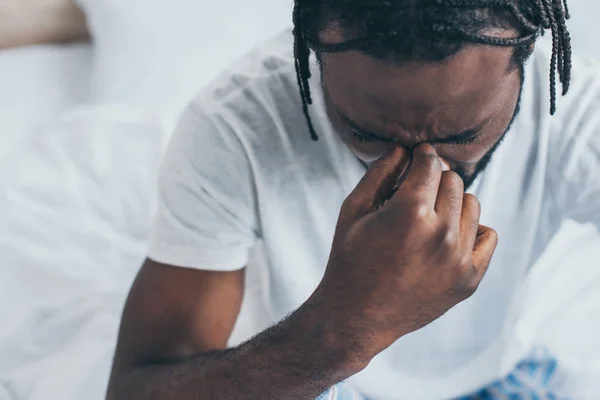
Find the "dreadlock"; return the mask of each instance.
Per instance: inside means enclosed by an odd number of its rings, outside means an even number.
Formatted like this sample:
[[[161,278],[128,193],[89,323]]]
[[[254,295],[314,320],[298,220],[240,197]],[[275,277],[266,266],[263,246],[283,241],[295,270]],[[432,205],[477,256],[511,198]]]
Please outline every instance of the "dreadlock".
[[[554,115],[556,108],[556,71],[562,86],[562,95],[566,94],[569,88],[571,73],[571,39],[565,23],[569,16],[567,0],[340,0],[295,0],[293,13],[295,69],[304,113],[312,140],[317,141],[318,137],[311,119],[308,106],[312,103],[309,81],[311,74],[309,61],[311,49],[318,54],[358,50],[377,58],[397,62],[422,60],[429,61],[441,61],[456,53],[467,43],[480,44],[515,48],[512,63],[521,68],[531,54],[532,47],[539,35],[550,29],[552,37],[552,53],[550,69],[550,114]],[[340,44],[321,44],[318,39],[318,33],[333,20],[350,39]],[[485,34],[487,28],[516,28],[520,34],[514,38],[505,38]]]

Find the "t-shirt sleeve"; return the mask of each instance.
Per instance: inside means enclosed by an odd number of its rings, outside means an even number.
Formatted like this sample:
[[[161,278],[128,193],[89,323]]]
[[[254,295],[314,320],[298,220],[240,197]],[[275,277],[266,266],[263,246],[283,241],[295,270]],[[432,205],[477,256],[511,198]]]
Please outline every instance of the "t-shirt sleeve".
[[[172,138],[161,168],[158,187],[158,208],[150,239],[149,258],[157,262],[182,267],[206,270],[225,271],[241,269],[246,265],[249,253],[259,236],[256,212],[255,186],[249,158],[241,141],[219,110],[196,102],[186,109]]]
[[[549,188],[561,218],[567,218],[582,223],[594,223],[600,232],[600,74],[595,74],[591,79],[580,83],[587,88],[578,92],[577,97],[566,111],[569,116],[562,125],[560,131],[555,132],[550,149],[550,163],[551,167],[548,173],[550,183]]]

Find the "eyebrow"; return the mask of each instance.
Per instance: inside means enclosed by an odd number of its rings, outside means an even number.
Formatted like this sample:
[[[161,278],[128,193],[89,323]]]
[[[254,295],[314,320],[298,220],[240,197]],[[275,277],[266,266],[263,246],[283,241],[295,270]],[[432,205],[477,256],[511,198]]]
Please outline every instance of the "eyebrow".
[[[387,137],[376,133],[370,132],[362,128],[343,113],[336,106],[332,104],[333,107],[340,116],[354,131],[362,136],[375,140],[395,143],[399,142],[399,140]],[[453,143],[474,138],[480,134],[481,128],[476,128],[472,129],[469,129],[459,133],[450,135],[444,138],[429,140],[428,143],[436,144]]]

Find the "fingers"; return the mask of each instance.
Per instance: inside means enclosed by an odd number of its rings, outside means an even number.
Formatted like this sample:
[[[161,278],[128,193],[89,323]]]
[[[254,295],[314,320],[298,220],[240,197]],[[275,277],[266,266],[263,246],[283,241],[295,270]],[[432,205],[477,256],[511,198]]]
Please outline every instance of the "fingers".
[[[498,237],[496,232],[490,228],[479,224],[479,220],[481,211],[480,203],[475,196],[466,193],[464,196],[462,209],[460,233],[461,240],[460,253],[467,255],[463,263],[463,270],[465,273],[459,287],[462,288],[461,292],[469,296],[477,289],[488,268],[497,245]]]
[[[477,281],[477,283],[481,281],[486,273],[492,257],[498,242],[498,235],[494,229],[481,225],[480,225],[475,239],[475,243],[473,249],[472,263],[475,275],[474,277]]]
[[[462,211],[460,217],[460,236],[464,251],[469,253],[473,252],[479,229],[479,222],[481,211],[481,207],[477,198],[471,194],[463,194],[462,205]]]
[[[394,190],[398,180],[402,176],[408,165],[410,160],[410,154],[405,148],[398,146],[388,153],[386,156],[372,164],[367,172],[354,190],[348,197],[344,206],[351,208],[355,217],[359,217],[369,213],[376,209],[392,196]]]
[[[438,216],[444,223],[447,228],[458,233],[461,226],[461,218],[465,217],[463,204],[464,192],[464,184],[462,178],[452,171],[445,171],[441,173],[441,178],[435,206],[435,211]],[[476,227],[479,216],[477,213],[475,227]],[[474,216],[469,214],[466,216],[471,218]],[[473,236],[476,236],[474,231]],[[472,243],[470,248],[472,250]]]
[[[412,156],[413,158],[410,168],[402,185],[398,191],[398,195],[408,194],[417,202],[426,208],[433,210],[435,205],[442,174],[442,164],[435,150],[432,145],[427,143],[414,147]]]

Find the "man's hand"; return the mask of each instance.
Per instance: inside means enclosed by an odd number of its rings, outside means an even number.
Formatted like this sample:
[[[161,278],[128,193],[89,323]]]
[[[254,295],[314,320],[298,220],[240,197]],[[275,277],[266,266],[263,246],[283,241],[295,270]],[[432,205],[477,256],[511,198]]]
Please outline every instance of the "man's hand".
[[[442,165],[432,145],[424,144],[415,148],[410,162],[407,150],[399,148],[373,165],[355,189],[348,197],[342,207],[326,273],[313,298],[317,299],[334,329],[354,333],[350,345],[363,350],[355,357],[366,362],[399,338],[428,324],[474,293],[485,273],[497,243],[497,233],[492,229],[479,225],[480,205],[476,197],[465,193],[462,179],[452,171],[442,171]]]

